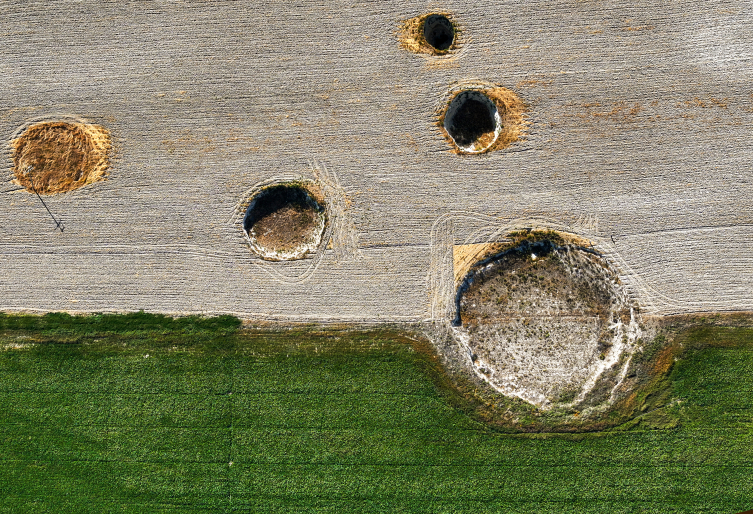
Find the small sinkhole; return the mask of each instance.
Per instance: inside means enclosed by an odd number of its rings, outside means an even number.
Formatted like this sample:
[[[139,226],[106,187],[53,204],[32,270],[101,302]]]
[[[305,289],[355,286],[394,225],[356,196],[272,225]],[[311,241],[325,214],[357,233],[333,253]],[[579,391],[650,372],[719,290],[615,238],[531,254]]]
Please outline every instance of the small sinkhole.
[[[267,260],[289,260],[301,258],[316,248],[321,240],[325,222],[325,209],[317,202],[306,188],[296,184],[280,184],[263,189],[250,202],[243,221],[243,228],[249,238],[256,253]]]
[[[444,127],[447,132],[461,149],[467,151],[481,151],[488,147],[494,142],[499,131],[500,125],[499,117],[496,105],[483,93],[476,91],[464,91],[456,96],[449,105],[444,120]]]
[[[448,50],[454,41],[455,33],[454,28],[451,22],[445,15],[433,14],[425,18],[423,32],[427,43],[435,49],[441,51]]]

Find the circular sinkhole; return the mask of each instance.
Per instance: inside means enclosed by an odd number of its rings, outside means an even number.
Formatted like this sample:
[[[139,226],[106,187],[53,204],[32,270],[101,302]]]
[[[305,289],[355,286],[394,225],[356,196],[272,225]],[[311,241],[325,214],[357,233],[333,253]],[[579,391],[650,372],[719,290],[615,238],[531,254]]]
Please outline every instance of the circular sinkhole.
[[[599,403],[612,401],[611,393],[621,381],[628,361],[620,358],[624,353],[630,354],[640,336],[635,310],[624,287],[611,267],[601,255],[587,247],[568,240],[556,233],[536,232],[516,237],[520,240],[501,252],[478,263],[467,275],[457,291],[455,329],[469,352],[470,364],[478,375],[498,391],[511,396],[516,396],[542,408],[549,408],[555,405],[578,404],[586,400]]]
[[[400,28],[396,34],[401,47],[408,51],[418,54],[423,54],[434,57],[448,56],[460,47],[461,32],[453,15],[448,12],[433,12],[424,14],[405,20],[401,23]]]
[[[31,125],[17,138],[11,141],[13,168],[16,182],[30,192],[48,195],[70,191],[100,180],[104,180],[109,163],[108,154],[111,147],[109,132],[101,126],[83,123],[62,121],[47,121]]]
[[[249,241],[252,251],[265,260],[279,261],[300,259],[315,251],[320,244],[326,223],[326,214],[322,195],[312,186],[295,183],[271,185],[258,192],[250,201],[243,222],[243,229]]]
[[[450,103],[444,116],[443,127],[457,146],[459,150],[465,153],[480,153],[490,148],[496,141],[502,128],[501,120],[496,104],[487,96],[479,91],[472,90],[459,92]]]
[[[446,16],[439,14],[431,14],[425,18],[423,25],[423,32],[424,38],[428,44],[436,50],[441,51],[445,51],[449,49],[453,43],[455,38],[455,30],[453,24]]]

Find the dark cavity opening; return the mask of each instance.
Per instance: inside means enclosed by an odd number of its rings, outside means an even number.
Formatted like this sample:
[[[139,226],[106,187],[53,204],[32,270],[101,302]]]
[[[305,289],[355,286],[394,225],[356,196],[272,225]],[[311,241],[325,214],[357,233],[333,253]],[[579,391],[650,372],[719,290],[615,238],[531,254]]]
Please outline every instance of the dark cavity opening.
[[[448,108],[444,123],[444,127],[457,144],[464,147],[471,145],[481,138],[485,134],[494,133],[496,126],[495,115],[496,107],[490,99],[479,92],[472,91],[462,93],[455,97]]]
[[[269,249],[291,249],[301,244],[308,243],[315,235],[315,230],[319,224],[319,218],[324,210],[311,196],[305,188],[295,185],[284,185],[271,186],[259,193],[249,206],[244,219],[243,227],[246,232],[255,237],[258,243],[262,246]]]
[[[454,28],[447,16],[434,14],[428,16],[424,22],[424,36],[428,44],[437,50],[443,51],[448,49],[452,44],[454,40]]]

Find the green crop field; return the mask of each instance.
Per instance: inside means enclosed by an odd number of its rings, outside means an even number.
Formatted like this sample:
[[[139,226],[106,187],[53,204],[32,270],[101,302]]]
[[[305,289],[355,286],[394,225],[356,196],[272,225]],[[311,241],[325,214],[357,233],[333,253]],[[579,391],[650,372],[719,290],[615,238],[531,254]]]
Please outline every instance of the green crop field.
[[[679,335],[687,350],[671,370],[671,403],[663,413],[680,421],[672,429],[646,429],[651,424],[637,423],[610,432],[573,435],[495,433],[457,409],[437,382],[429,357],[413,349],[408,339],[390,331],[326,331],[310,328],[283,332],[241,331],[233,318],[171,320],[139,313],[127,316],[0,316],[0,513],[55,512],[404,512],[601,513],[640,512],[733,513],[753,508],[753,329],[705,326]]]

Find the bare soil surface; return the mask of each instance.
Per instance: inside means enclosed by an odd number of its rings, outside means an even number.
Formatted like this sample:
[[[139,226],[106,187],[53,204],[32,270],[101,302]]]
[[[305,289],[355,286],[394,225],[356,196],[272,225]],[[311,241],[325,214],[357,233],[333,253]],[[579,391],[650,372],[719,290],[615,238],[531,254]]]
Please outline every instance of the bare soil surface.
[[[286,205],[269,214],[255,223],[252,229],[260,245],[270,248],[285,250],[292,249],[305,242],[310,238],[315,227],[316,219],[318,214],[315,209],[307,206],[291,205]]]
[[[104,178],[108,163],[107,155],[110,148],[109,135],[106,130],[98,126],[59,121],[39,123],[31,126],[18,138],[12,142],[14,172],[17,182],[29,191],[47,195],[70,191]]]
[[[753,183],[750,179],[753,69],[746,59],[753,52],[749,13],[689,1],[624,3],[563,1],[510,4],[499,2],[455,2],[432,7],[425,2],[316,2],[299,11],[288,3],[217,0],[211,3],[153,2],[155,9],[123,9],[119,2],[4,2],[1,124],[6,146],[33,122],[83,117],[111,131],[114,149],[109,179],[55,197],[49,208],[67,227],[61,235],[36,197],[16,184],[10,147],[0,168],[1,308],[10,311],[130,312],[139,311],[184,314],[234,314],[250,320],[374,322],[444,320],[452,315],[438,307],[454,303],[452,245],[488,242],[475,234],[491,224],[494,230],[538,226],[586,236],[613,264],[640,303],[642,316],[753,309]],[[348,252],[333,229],[332,246],[313,269],[309,258],[278,265],[252,258],[243,228],[244,203],[254,185],[288,180],[292,174],[315,181],[314,160],[338,177],[340,197],[328,190],[328,224],[348,220]],[[496,101],[522,99],[529,106],[520,125],[502,118],[504,129],[487,155],[458,157],[437,123],[453,92],[470,85]],[[401,20],[446,10],[459,31],[448,55],[415,54],[400,47],[396,36]],[[339,198],[338,217],[329,215],[332,199]],[[500,116],[521,111],[508,106]]]

